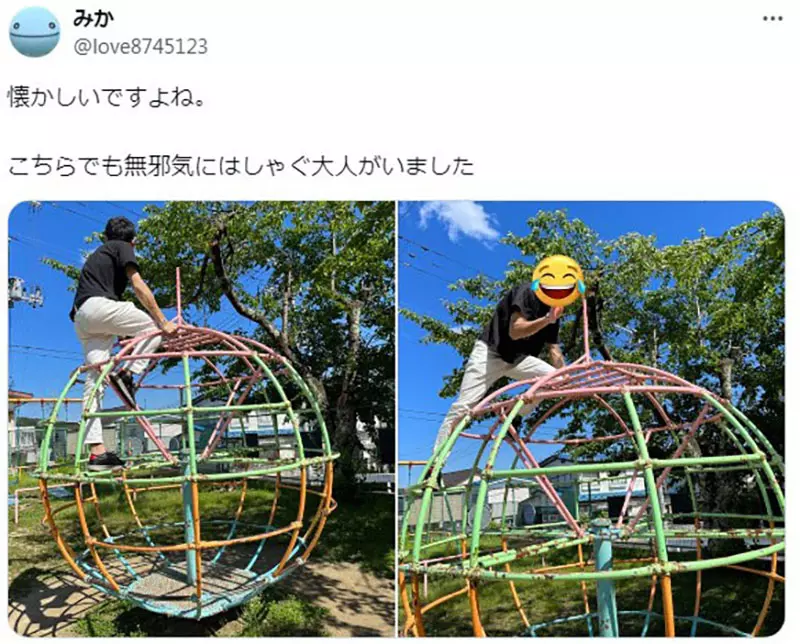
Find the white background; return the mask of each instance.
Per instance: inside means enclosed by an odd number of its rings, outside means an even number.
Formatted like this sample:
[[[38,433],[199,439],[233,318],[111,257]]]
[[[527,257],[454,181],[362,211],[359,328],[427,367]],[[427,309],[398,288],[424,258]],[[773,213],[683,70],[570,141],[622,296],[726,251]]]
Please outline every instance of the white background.
[[[348,2],[205,2],[178,0],[77,3],[52,0],[46,5],[60,17],[63,38],[53,54],[41,59],[25,59],[0,37],[0,82],[4,100],[0,114],[0,211],[7,212],[20,200],[301,199],[648,199],[773,200],[788,218],[787,419],[797,418],[795,293],[797,232],[795,221],[800,203],[799,73],[800,17],[796,2],[773,0],[573,0],[513,2],[354,1]],[[304,178],[286,171],[280,176],[169,179],[11,178],[8,172],[10,156],[123,156],[127,154],[241,155],[262,160],[310,156],[467,157],[475,163],[473,177],[419,176]],[[11,84],[67,89],[188,86],[205,104],[203,108],[137,109],[87,108],[10,110],[5,92]],[[207,56],[76,56],[71,45],[79,35],[117,41],[134,37],[206,37],[211,51]],[[798,627],[795,556],[787,556],[787,624],[779,637],[796,639]],[[789,542],[797,545],[792,467],[799,446],[794,426],[787,424]],[[70,25],[75,8],[112,10],[116,20],[106,29],[78,29]],[[0,24],[25,4],[5,1]],[[7,346],[7,316],[3,314],[1,346]],[[7,244],[3,244],[2,270],[7,275]],[[783,21],[763,21],[763,15],[783,15]],[[6,382],[7,364],[3,360],[0,382]]]

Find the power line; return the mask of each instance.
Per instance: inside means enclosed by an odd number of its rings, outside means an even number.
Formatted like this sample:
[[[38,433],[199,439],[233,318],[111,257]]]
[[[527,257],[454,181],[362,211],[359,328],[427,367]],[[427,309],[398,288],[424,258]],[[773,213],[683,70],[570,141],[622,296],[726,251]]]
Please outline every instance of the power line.
[[[481,269],[450,256],[438,250],[398,233],[398,239],[415,246],[428,253],[431,253],[463,267],[477,272],[493,279],[500,281],[502,281],[502,279],[492,275]]]
[[[74,364],[76,363],[77,358],[70,357],[62,355],[50,354],[40,352],[24,350],[19,350],[15,349],[11,351],[11,353],[22,354],[20,355],[32,356],[45,359],[56,359],[64,361],[68,361]]]
[[[79,352],[70,350],[55,348],[37,346],[29,345],[24,345],[11,343],[9,346],[13,348],[31,350],[52,352],[53,353],[57,353],[74,355],[83,356],[83,354]]]
[[[424,269],[419,268],[407,262],[404,261],[400,264],[403,266],[424,274],[431,276],[447,284],[451,284],[451,281],[437,274],[431,272]]]
[[[9,239],[25,246],[35,248],[36,245],[56,249],[63,253],[68,253],[71,255],[75,255],[82,259],[84,258],[80,253],[74,250],[64,247],[39,239],[17,233],[13,235],[9,235]]]
[[[129,213],[135,217],[137,222],[143,215],[143,213],[137,213],[133,210],[116,202],[106,201],[106,203],[112,206],[121,210]]]
[[[106,223],[99,219],[90,215],[84,214],[56,202],[48,202],[52,207],[64,210],[79,217],[104,225]]]

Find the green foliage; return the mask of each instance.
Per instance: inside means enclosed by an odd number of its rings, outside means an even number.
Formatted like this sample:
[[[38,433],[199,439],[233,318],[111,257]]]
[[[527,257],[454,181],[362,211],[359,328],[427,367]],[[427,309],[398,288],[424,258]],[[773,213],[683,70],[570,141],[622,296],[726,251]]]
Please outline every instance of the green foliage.
[[[325,609],[315,606],[292,595],[283,596],[278,591],[270,590],[247,603],[242,614],[243,627],[240,636],[251,637],[322,637],[326,635],[323,621],[327,613]]]
[[[180,266],[184,314],[190,320],[201,325],[228,300],[240,316],[235,325],[240,329],[247,320],[256,324],[255,338],[288,357],[318,396],[336,449],[343,454],[337,466],[350,481],[361,468],[356,426],[359,421],[374,434],[379,424],[394,424],[394,202],[169,202],[162,207],[147,207],[147,216],[139,222],[136,246],[142,274],[162,308],[176,305],[175,269]],[[75,281],[79,268],[48,259],[44,262]]]
[[[592,338],[593,348],[609,352],[615,360],[653,366],[670,372],[728,398],[759,427],[780,453],[784,451],[784,217],[778,209],[731,228],[715,238],[700,229],[697,237],[671,246],[659,246],[657,238],[630,232],[606,241],[582,221],[569,217],[565,210],[541,211],[527,220],[529,231],[526,235],[507,234],[500,242],[518,249],[521,259],[511,262],[501,282],[480,276],[450,285],[456,299],[444,303],[443,316],[435,317],[402,310],[402,314],[428,332],[423,342],[451,345],[465,361],[482,326],[486,323],[504,290],[529,279],[532,268],[542,257],[559,252],[574,257],[583,266],[589,295],[596,302],[601,332]],[[593,404],[572,404],[563,437],[584,437],[588,430],[598,437],[620,431],[610,414]],[[580,306],[573,306],[562,320],[561,343],[568,362],[582,355]],[[635,457],[629,441],[585,444],[571,450],[573,457],[583,459]],[[714,502],[731,510],[745,495],[736,475],[725,480],[720,476],[709,494],[719,498]],[[735,453],[731,444],[720,441],[720,432],[701,432],[698,438],[705,453]],[[684,422],[695,417],[700,409],[683,402],[669,400],[667,410],[675,421]],[[670,434],[654,434],[648,447],[655,458],[663,455],[675,446]],[[447,398],[455,395],[463,373],[463,367],[446,375],[440,395]],[[658,422],[651,407],[637,408],[644,426]],[[626,415],[620,401],[611,401],[617,412]],[[451,330],[454,325],[473,329],[459,333]],[[544,402],[536,411],[543,414],[550,405]]]

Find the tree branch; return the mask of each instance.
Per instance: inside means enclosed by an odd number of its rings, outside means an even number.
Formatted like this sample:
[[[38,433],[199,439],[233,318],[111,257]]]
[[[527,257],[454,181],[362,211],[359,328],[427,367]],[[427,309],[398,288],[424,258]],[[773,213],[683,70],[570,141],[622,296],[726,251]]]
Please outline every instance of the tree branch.
[[[222,290],[236,312],[257,324],[266,331],[270,337],[278,346],[285,357],[302,369],[308,370],[296,352],[289,344],[282,334],[264,314],[244,304],[237,295],[233,284],[226,270],[219,245],[221,233],[224,229],[224,224],[220,224],[220,232],[211,242],[210,254],[213,262],[215,273],[220,282]]]

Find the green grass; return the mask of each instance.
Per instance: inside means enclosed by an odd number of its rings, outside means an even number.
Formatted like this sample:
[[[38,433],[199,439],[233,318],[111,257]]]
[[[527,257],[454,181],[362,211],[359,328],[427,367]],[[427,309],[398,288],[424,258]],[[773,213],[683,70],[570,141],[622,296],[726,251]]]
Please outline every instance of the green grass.
[[[279,585],[242,607],[200,622],[164,617],[116,600],[108,600],[92,610],[74,625],[74,634],[86,636],[175,636],[242,635],[267,636],[274,634],[323,635],[321,625],[324,614],[309,601],[302,598],[282,595]],[[311,557],[311,561],[352,562],[367,572],[385,577],[393,576],[394,558],[394,499],[388,495],[363,494],[338,507],[329,518],[319,542]],[[47,529],[42,525],[43,509],[37,496],[23,499],[19,525],[13,524],[13,508],[9,508],[9,598],[20,600],[41,584],[41,580],[55,572],[70,572]],[[182,518],[180,490],[141,493],[136,502],[137,511],[146,525],[177,522]],[[98,486],[102,516],[112,534],[131,533],[135,528],[124,494],[119,487]],[[204,519],[231,519],[239,503],[239,490],[201,490],[201,514]],[[272,504],[273,492],[260,482],[253,482],[249,488],[242,520],[263,526]],[[75,507],[64,510],[56,516],[58,526],[65,538],[80,552],[84,549]],[[285,489],[280,496],[275,525],[285,525],[296,518],[298,493]],[[157,534],[160,542],[183,540],[182,527],[164,527]],[[228,525],[204,528],[203,538],[227,537]],[[87,505],[87,519],[91,532],[99,534],[100,528],[93,508]],[[306,521],[310,520],[317,508],[318,497],[311,495],[307,498]],[[54,499],[54,506],[59,507],[66,502]],[[137,543],[135,536],[125,542]]]
[[[703,572],[703,588],[700,617],[750,632],[754,627],[766,593],[768,579],[728,569],[715,569]],[[548,622],[554,619],[584,614],[583,596],[578,582],[536,580],[516,583],[516,589],[531,624]],[[505,582],[480,582],[480,608],[484,627],[490,636],[517,636],[523,634],[523,622],[513,603],[509,585]],[[423,619],[428,636],[472,636],[472,628],[467,594],[463,594],[427,612]],[[650,591],[650,578],[632,578],[616,582],[617,610],[646,610]],[[691,616],[694,608],[696,576],[693,572],[673,575],[673,598],[676,615]],[[776,582],[775,593],[761,635],[775,634],[782,627],[784,615],[784,585]],[[536,633],[540,636],[587,636],[587,626],[584,619],[541,629]],[[439,597],[462,588],[465,582],[460,579],[435,579],[429,577],[427,603]],[[644,616],[623,616],[620,620],[620,633],[626,636],[640,636],[644,620]],[[547,565],[555,565],[577,560],[575,550],[556,553],[547,557]],[[648,636],[663,636],[663,621],[654,618],[648,631]],[[726,635],[713,627],[699,625],[697,636]],[[689,635],[690,624],[685,621],[676,621],[677,635]],[[596,610],[595,585],[588,583],[590,611]],[[541,565],[541,560],[515,563],[511,569],[522,570],[534,564]],[[661,612],[661,593],[657,586],[653,611]]]
[[[321,637],[327,634],[323,621],[327,614],[326,610],[315,606],[292,595],[283,595],[279,589],[271,589],[247,604],[242,611],[242,619],[243,627],[239,635],[249,637]]]

